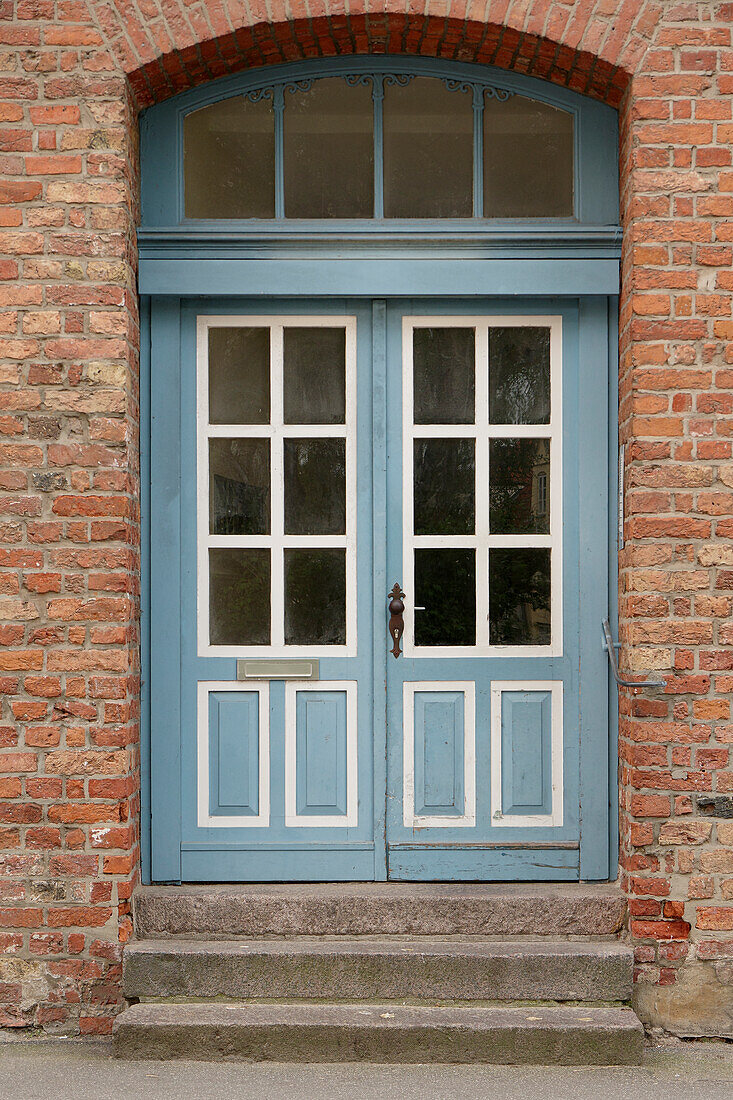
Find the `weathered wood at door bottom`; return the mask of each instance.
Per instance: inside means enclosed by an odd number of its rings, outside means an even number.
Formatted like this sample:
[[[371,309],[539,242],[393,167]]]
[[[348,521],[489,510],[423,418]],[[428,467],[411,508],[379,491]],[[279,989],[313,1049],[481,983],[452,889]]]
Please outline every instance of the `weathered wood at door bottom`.
[[[388,878],[393,880],[438,881],[458,880],[469,881],[507,881],[521,879],[531,881],[554,880],[570,880],[579,878],[579,852],[577,844],[572,848],[556,847],[530,847],[526,845],[477,846],[470,848],[466,845],[444,846],[418,844],[388,847]]]

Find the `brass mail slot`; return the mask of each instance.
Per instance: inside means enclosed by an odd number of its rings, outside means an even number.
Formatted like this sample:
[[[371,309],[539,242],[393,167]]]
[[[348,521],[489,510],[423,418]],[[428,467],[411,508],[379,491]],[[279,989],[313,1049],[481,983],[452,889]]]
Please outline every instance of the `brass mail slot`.
[[[285,680],[319,680],[319,661],[315,659],[244,659],[237,661],[237,681],[262,679]]]

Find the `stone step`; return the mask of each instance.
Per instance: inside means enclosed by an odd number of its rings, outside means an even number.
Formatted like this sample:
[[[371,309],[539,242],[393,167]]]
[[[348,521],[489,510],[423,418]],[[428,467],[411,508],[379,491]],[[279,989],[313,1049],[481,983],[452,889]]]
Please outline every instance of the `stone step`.
[[[573,935],[591,937],[618,935],[626,912],[626,899],[615,885],[545,884],[367,884],[142,887],[135,893],[134,910],[135,932],[140,939],[170,936],[180,937],[335,936],[381,935],[558,936]]]
[[[556,1001],[630,1001],[632,986],[633,951],[616,941],[441,939],[422,937],[388,939],[335,937],[327,939],[257,940],[163,940],[131,941],[125,949],[123,964],[124,992],[128,998],[278,999],[375,1000],[404,998],[461,1001],[551,1000]]]
[[[376,1004],[215,1004],[207,1003],[165,1004],[139,1003],[125,1010],[114,1022],[114,1047],[117,1057],[130,1058],[215,1060],[228,1059],[291,1062],[462,1063],[558,1065],[639,1065],[642,1056],[643,1028],[632,1010],[626,1007],[483,1007]]]

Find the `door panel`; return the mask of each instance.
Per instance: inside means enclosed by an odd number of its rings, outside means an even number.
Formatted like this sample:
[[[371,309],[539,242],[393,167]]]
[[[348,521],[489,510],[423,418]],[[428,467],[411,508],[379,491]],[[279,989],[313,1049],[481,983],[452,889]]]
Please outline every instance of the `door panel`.
[[[373,807],[372,538],[371,309],[345,302],[285,304],[210,301],[181,306],[180,361],[161,355],[153,364],[156,428],[180,439],[178,521],[180,580],[171,561],[159,558],[157,580],[164,588],[177,588],[180,629],[180,721],[158,707],[152,732],[154,753],[157,739],[179,741],[179,769],[164,775],[158,767],[153,776],[153,801],[166,802],[166,789],[180,786],[179,834],[169,841],[154,830],[159,878],[221,880],[373,879],[384,860],[383,841],[375,856]],[[165,662],[156,662],[154,648],[152,695],[164,691]],[[156,624],[161,640],[172,622],[173,600],[169,598],[167,623]]]
[[[578,878],[580,865],[581,695],[595,706],[593,725],[607,728],[606,679],[602,662],[588,663],[598,680],[588,682],[579,636],[579,593],[585,568],[598,569],[598,558],[584,565],[580,553],[579,470],[585,469],[583,492],[605,503],[605,475],[582,449],[577,426],[580,418],[579,306],[528,302],[478,310],[475,303],[392,302],[388,322],[389,386],[388,585],[398,581],[405,592],[403,654],[388,658],[388,873],[390,878]],[[593,576],[594,594],[583,609],[584,618],[599,621],[608,596],[605,565]],[[608,819],[606,789],[598,786],[588,797],[584,812]],[[598,381],[606,375],[603,361],[583,365]],[[605,419],[598,419],[597,432],[605,432]]]

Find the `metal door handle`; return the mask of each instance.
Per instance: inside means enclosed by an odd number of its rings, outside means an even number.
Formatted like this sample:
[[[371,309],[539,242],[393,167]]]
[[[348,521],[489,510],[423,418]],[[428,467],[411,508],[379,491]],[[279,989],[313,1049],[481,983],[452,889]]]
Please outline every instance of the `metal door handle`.
[[[616,682],[619,686],[628,687],[666,687],[666,681],[649,679],[636,681],[622,678],[619,673],[616,657],[616,649],[620,647],[619,643],[614,643],[612,638],[609,621],[606,619],[602,621],[602,628],[604,637],[603,644],[603,648],[607,651],[613,675]]]
[[[390,613],[388,631],[393,644],[391,651],[395,659],[401,655],[400,643],[404,630],[404,622],[403,618],[405,593],[403,592],[399,583],[395,583],[387,598],[389,599],[388,609]]]

